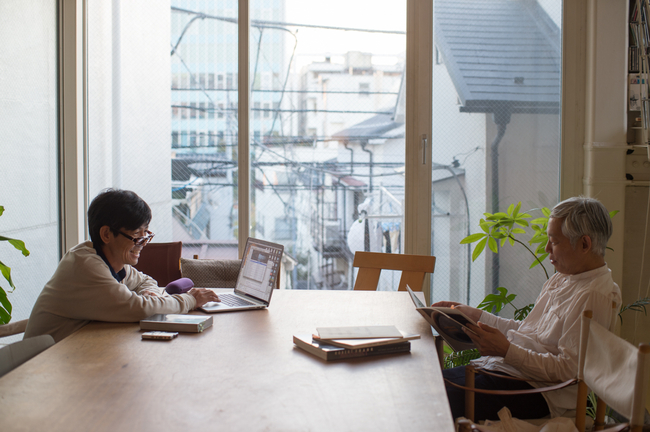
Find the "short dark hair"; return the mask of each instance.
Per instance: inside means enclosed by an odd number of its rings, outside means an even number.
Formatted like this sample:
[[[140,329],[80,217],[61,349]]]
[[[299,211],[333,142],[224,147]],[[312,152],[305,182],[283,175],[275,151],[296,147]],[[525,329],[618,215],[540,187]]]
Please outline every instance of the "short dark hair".
[[[129,230],[134,230],[149,224],[152,218],[151,210],[147,203],[135,193],[127,190],[113,189],[108,188],[104,190],[93,199],[88,209],[88,217],[89,231],[92,242],[96,245],[103,245],[99,230],[104,226],[108,226],[114,235],[118,235],[118,230],[122,229]]]

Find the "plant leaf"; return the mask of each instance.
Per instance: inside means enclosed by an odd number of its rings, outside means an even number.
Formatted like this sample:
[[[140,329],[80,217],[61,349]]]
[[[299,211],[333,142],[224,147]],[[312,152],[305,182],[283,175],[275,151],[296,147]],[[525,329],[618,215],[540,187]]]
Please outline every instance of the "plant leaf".
[[[534,260],[532,264],[530,265],[529,269],[531,269],[535,267],[540,264],[540,260],[542,263],[546,258],[549,255],[545,253],[546,254],[541,255],[537,257],[539,259]]]
[[[543,207],[541,210],[542,212],[547,218],[550,217],[551,211],[551,210],[546,207]]]
[[[11,319],[11,312],[12,308],[7,298],[6,292],[0,287],[0,304],[2,304],[2,307],[0,307],[0,324],[8,324]]]
[[[30,252],[27,250],[23,241],[15,239],[2,236],[0,236],[0,241],[7,241],[11,244],[17,249],[21,251],[24,256],[29,256]]]
[[[0,206],[0,216],[3,214],[5,209],[4,210],[4,206]]]
[[[493,237],[488,237],[488,245],[491,251],[495,253],[498,253],[498,245],[496,241]]]
[[[516,298],[516,294],[509,294],[506,288],[502,287],[498,287],[497,290],[499,294],[488,294],[483,300],[477,307],[479,309],[485,310],[493,313],[498,312],[507,304],[512,302]]]
[[[516,309],[514,315],[515,320],[519,320],[520,321],[526,318],[534,306],[534,303],[532,304],[527,305],[520,309]]]
[[[617,214],[619,213],[619,210],[615,210],[610,212],[609,213],[610,218],[612,218]]]
[[[472,257],[472,261],[475,261],[480,255],[484,249],[487,242],[487,237],[486,237],[478,243],[473,252]]]
[[[511,232],[514,234],[524,234],[527,232],[523,229],[519,228],[514,228]]]
[[[466,244],[475,242],[481,239],[482,238],[486,237],[486,233],[477,233],[466,237],[460,241],[460,244]]]
[[[12,289],[16,289],[11,278],[11,269],[3,263],[0,260],[0,271],[4,277],[8,282]]]

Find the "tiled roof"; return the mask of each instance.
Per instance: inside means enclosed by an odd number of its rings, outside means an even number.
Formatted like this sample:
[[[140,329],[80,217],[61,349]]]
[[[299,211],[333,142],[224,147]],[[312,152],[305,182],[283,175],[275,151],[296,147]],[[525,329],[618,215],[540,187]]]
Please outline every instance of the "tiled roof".
[[[560,102],[561,60],[559,29],[534,0],[435,0],[435,43],[454,84],[462,105],[461,112],[494,112],[507,107],[511,113],[552,113],[559,112]]]

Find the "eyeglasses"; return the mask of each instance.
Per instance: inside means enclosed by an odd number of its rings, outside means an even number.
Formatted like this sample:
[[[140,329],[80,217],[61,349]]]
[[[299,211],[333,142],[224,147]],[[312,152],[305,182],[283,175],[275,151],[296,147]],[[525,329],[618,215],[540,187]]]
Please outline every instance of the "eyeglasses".
[[[117,232],[132,241],[133,241],[136,246],[143,245],[143,246],[147,244],[152,240],[155,235],[153,232],[149,231],[145,231],[146,235],[142,237],[133,237],[124,233],[120,231]]]

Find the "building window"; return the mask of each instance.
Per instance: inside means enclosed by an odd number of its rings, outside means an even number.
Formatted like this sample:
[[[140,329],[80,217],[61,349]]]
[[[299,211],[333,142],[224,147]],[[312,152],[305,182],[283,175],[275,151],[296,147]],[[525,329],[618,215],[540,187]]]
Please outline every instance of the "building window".
[[[369,97],[370,84],[368,83],[359,83],[359,92],[361,97]]]
[[[275,218],[275,238],[278,240],[292,240],[296,232],[296,219],[287,217],[285,218]]]
[[[264,118],[269,118],[270,116],[270,105],[269,103],[265,103],[264,106]]]

